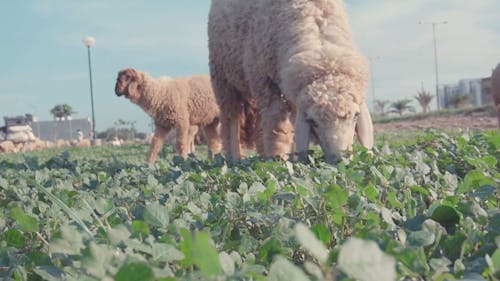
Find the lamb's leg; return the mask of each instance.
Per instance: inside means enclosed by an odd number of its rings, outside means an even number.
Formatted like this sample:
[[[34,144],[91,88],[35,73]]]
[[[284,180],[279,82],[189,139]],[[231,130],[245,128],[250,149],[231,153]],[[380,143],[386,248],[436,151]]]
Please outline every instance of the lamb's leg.
[[[187,159],[190,146],[189,143],[189,124],[183,124],[185,125],[181,125],[176,128],[177,135],[176,136],[176,150],[179,155],[184,159]]]
[[[218,119],[204,127],[204,131],[206,139],[209,152],[209,158],[213,158],[212,157],[220,152],[222,148],[221,145],[220,128]]]
[[[168,133],[169,129],[156,125],[156,127],[154,135],[152,139],[151,149],[148,158],[148,163],[153,165],[155,161],[158,154],[161,150],[163,146],[165,139],[166,134]]]
[[[190,126],[188,133],[189,146],[188,153],[194,154],[196,149],[195,146],[195,139],[197,132],[198,134],[199,127],[195,125],[191,125],[193,126]]]

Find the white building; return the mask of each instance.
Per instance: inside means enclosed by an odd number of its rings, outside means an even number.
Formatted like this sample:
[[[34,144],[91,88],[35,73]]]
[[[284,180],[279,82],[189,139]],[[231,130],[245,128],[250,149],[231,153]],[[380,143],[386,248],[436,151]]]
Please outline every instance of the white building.
[[[469,95],[469,104],[474,106],[478,106],[483,105],[487,102],[483,100],[483,96],[482,77],[477,79],[465,79],[459,80],[458,84],[447,84],[442,86],[439,90],[439,94],[440,104],[442,108],[450,108],[450,100],[453,96],[460,95]]]

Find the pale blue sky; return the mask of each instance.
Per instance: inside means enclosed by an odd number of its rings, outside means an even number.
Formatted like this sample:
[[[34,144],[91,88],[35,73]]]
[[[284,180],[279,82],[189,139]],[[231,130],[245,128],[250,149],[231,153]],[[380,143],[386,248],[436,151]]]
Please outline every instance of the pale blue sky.
[[[133,67],[150,72],[153,76],[166,75],[177,77],[208,72],[206,24],[210,0],[149,0],[145,1],[117,0],[26,0],[20,1],[0,0],[0,117],[20,115],[31,111],[42,120],[51,120],[50,110],[55,104],[68,103],[78,112],[74,118],[91,117],[87,54],[81,39],[90,35],[96,39],[96,45],[92,49],[92,59],[96,123],[98,131],[114,126],[113,122],[120,119],[137,122],[137,127],[143,131],[148,130],[149,119],[143,111],[125,99],[114,96],[114,85],[117,73],[123,67]],[[455,82],[460,79],[486,77],[500,60],[500,0],[346,0],[357,43],[366,56],[379,57],[373,64],[376,98],[393,100],[414,95],[423,83],[434,94],[434,63],[431,25],[419,25],[419,20],[447,20],[449,24],[437,26],[440,79],[442,83]],[[370,102],[372,94],[370,87],[367,96]]]

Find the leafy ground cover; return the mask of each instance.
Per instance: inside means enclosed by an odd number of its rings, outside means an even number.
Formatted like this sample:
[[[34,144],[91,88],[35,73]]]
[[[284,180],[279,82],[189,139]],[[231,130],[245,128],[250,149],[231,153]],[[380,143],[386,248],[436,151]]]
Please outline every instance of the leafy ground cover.
[[[325,164],[314,150],[308,164],[250,158],[238,163],[231,163],[220,157],[207,161],[203,151],[186,161],[181,161],[166,150],[154,168],[145,164],[146,146],[104,147],[63,151],[56,150],[19,155],[0,155],[0,277],[9,280],[351,280],[500,280],[500,133],[495,131],[452,135],[436,132],[384,135],[378,141],[373,155],[358,147],[352,157],[336,165]]]

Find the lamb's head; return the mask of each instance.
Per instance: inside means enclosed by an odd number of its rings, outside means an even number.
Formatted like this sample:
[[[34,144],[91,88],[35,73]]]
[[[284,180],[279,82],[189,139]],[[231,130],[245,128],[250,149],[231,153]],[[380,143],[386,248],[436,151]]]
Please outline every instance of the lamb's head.
[[[115,86],[115,92],[117,96],[123,96],[129,99],[134,103],[138,103],[142,94],[141,89],[145,78],[143,74],[131,68],[127,68],[120,71],[118,74],[117,80]]]
[[[369,111],[365,102],[359,95],[351,94],[349,89],[336,88],[333,92],[331,88],[322,83],[314,83],[306,89],[307,92],[299,102],[297,108],[297,112],[295,132],[295,138],[297,151],[302,158],[306,155],[308,148],[311,134],[317,138],[327,160],[332,161],[339,159],[343,151],[351,151],[354,140],[354,136],[356,133],[361,144],[369,149],[373,147],[373,127]]]

